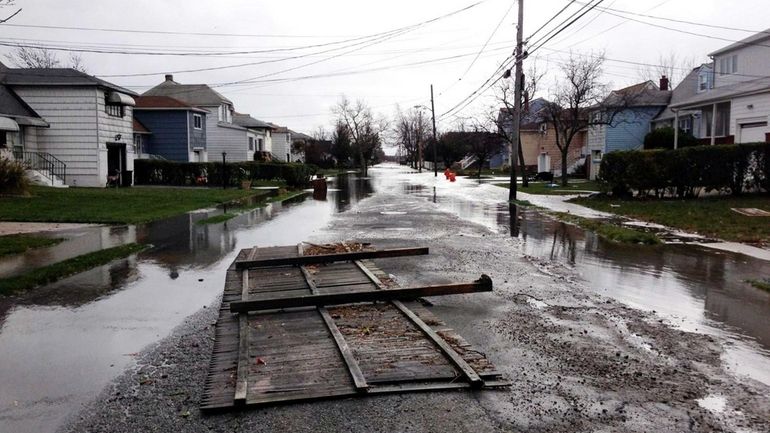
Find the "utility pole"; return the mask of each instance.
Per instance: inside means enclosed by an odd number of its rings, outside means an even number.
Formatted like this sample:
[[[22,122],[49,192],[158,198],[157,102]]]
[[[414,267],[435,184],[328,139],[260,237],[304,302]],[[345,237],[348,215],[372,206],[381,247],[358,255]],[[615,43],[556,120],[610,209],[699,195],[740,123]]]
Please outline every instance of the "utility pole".
[[[435,112],[434,101],[433,86],[431,83],[430,87],[431,93],[431,106],[432,116],[433,138],[433,157],[434,173],[434,177],[437,177],[437,140],[436,131]]]
[[[517,44],[515,53],[514,106],[512,133],[513,139],[511,152],[509,202],[517,199],[517,173],[515,161],[517,160],[518,152],[518,148],[520,144],[521,97],[522,97],[523,56],[523,0],[518,0],[518,6]]]
[[[423,132],[422,127],[422,108],[418,108],[418,127],[416,141],[417,139],[418,155],[418,172],[422,174],[423,162],[423,144],[421,140]]]

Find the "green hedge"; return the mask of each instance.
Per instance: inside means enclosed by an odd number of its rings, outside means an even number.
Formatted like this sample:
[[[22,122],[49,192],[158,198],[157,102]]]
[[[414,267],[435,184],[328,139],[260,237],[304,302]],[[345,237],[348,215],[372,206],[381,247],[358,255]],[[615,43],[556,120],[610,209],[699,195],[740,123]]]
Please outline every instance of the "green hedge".
[[[654,195],[660,197],[665,195],[683,197],[695,197],[702,191],[712,191],[729,192],[736,195],[748,190],[759,190],[770,191],[770,143],[753,143],[734,145],[699,146],[670,150],[621,151],[608,153],[603,157],[600,168],[599,181],[614,195],[628,195],[635,193],[639,196]]]
[[[141,159],[134,162],[135,184],[140,185],[197,186],[207,185],[212,186],[222,186],[224,177],[228,186],[238,186],[242,180],[284,180],[288,186],[297,187],[303,187],[308,184],[312,175],[316,173],[317,169],[314,165],[295,163],[273,163],[249,161],[243,162],[232,162],[225,165],[219,162],[195,163]]]

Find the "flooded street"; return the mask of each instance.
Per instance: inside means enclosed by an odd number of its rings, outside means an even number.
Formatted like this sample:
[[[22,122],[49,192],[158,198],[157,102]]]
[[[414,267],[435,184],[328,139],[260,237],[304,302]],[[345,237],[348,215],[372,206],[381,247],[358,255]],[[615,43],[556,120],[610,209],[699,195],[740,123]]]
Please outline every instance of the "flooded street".
[[[106,227],[79,229],[78,242],[101,242],[105,245],[135,241],[154,245],[151,250],[14,298],[0,300],[0,432],[52,432],[135,362],[136,353],[166,337],[190,315],[211,304],[221,292],[225,271],[241,247],[293,244],[303,240],[325,238],[326,229],[339,212],[351,219],[353,227],[358,223],[359,201],[370,196],[387,196],[385,203],[367,211],[375,224],[361,223],[361,229],[388,239],[431,236],[403,215],[437,220],[436,214],[452,214],[487,230],[477,230],[460,223],[452,236],[487,237],[487,243],[510,237],[517,239],[511,255],[547,262],[579,276],[591,290],[638,309],[655,312],[658,318],[680,329],[717,336],[728,342],[721,358],[732,371],[770,385],[770,295],[744,284],[744,280],[770,274],[770,262],[686,245],[630,246],[605,241],[579,228],[555,221],[537,211],[520,209],[506,204],[507,190],[461,178],[455,184],[429,173],[416,174],[396,165],[371,168],[370,179],[343,177],[330,187],[328,201],[316,201],[309,197],[247,212],[224,224],[201,225],[196,222],[222,210],[198,212],[137,227]]]
[[[578,227],[557,221],[538,212],[505,204],[509,190],[465,178],[453,184],[445,181],[440,172],[437,182],[432,174],[407,175],[397,181],[404,192],[436,203],[438,208],[483,226],[496,233],[519,237],[524,254],[538,258],[552,260],[574,269],[590,288],[603,295],[609,296],[635,308],[655,312],[667,322],[680,329],[724,337],[729,342],[723,359],[734,371],[770,385],[770,293],[751,287],[745,280],[770,275],[770,262],[734,253],[715,251],[696,245],[669,245],[649,246],[627,245],[607,241]],[[518,199],[544,202],[542,198],[520,193]]]
[[[223,224],[200,225],[195,223],[223,210],[197,212],[140,226],[87,228],[68,233],[73,239],[60,244],[47,253],[36,252],[24,260],[46,260],[71,254],[63,245],[70,245],[75,251],[86,251],[95,244],[101,243],[106,247],[125,242],[151,243],[154,248],[136,256],[94,269],[14,298],[0,298],[0,433],[52,432],[128,367],[132,365],[137,352],[166,336],[188,316],[211,304],[221,294],[225,271],[239,250],[246,247],[291,244],[307,239],[327,225],[333,213],[342,211],[372,191],[365,182],[352,178],[342,178],[340,188],[329,192],[328,201],[315,201],[306,196],[246,212]]]

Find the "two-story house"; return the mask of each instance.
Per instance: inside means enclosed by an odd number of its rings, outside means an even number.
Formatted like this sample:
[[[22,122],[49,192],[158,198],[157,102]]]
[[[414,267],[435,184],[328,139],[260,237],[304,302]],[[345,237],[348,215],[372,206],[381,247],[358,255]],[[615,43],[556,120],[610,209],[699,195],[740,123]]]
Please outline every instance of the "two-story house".
[[[247,129],[233,122],[234,112],[233,102],[205,84],[181,84],[173,80],[173,75],[166,75],[164,81],[146,92],[141,96],[161,96],[173,98],[195,107],[208,111],[209,115],[205,116],[206,146],[208,160],[220,160],[225,156],[227,161],[237,162],[242,161],[249,161],[253,159],[253,151],[249,151],[247,135]]]
[[[669,106],[658,115],[653,121],[653,129],[665,127],[669,127],[673,128],[676,122],[680,131],[690,134],[696,138],[704,138],[704,132],[701,126],[702,114],[700,110],[684,110],[671,107],[681,102],[708,91],[712,88],[713,78],[713,68],[711,64],[703,64],[690,71],[686,77],[673,89]]]
[[[233,121],[236,124],[247,129],[248,148],[253,160],[272,160],[272,132],[274,128],[272,125],[254,118],[248,114],[234,113]]]
[[[770,41],[770,31],[765,31],[710,53],[713,65],[711,69],[712,79],[710,87],[686,99],[672,103],[670,108],[676,112],[693,111],[701,113],[699,126],[704,143],[711,144],[760,142],[770,141],[770,128],[767,123],[770,119],[770,57],[767,52]]]
[[[153,155],[162,157],[168,160],[184,162],[208,162],[207,146],[206,121],[210,112],[168,96],[141,96],[136,99],[136,105],[134,109],[134,116],[136,124],[135,133],[140,134],[143,127],[147,132],[137,147],[140,159]]]
[[[589,177],[594,180],[598,174],[601,161],[604,154],[615,151],[626,150],[638,150],[643,148],[645,136],[650,132],[651,122],[668,106],[672,93],[668,88],[668,80],[664,75],[657,86],[653,81],[642,82],[613,92],[589,115],[594,116],[598,119],[588,128],[588,139],[587,146],[590,157]]]
[[[0,62],[0,83],[5,89],[5,98],[15,98],[17,102],[6,102],[16,105],[14,116],[3,116],[16,124],[11,124],[6,120],[4,137],[8,143],[9,129],[16,159],[20,159],[49,178],[51,185],[65,183],[71,186],[105,186],[109,178],[115,183],[131,185],[135,151],[133,143],[133,109],[136,93],[71,68],[8,68]],[[50,168],[43,173],[45,166]]]

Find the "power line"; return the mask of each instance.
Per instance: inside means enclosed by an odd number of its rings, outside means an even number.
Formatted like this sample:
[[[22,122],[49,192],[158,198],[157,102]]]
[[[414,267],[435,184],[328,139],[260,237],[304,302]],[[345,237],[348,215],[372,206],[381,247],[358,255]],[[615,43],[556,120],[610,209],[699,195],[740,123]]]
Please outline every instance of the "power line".
[[[527,54],[532,54],[542,47],[552,39],[572,25],[588,13],[592,11],[595,7],[602,3],[605,0],[599,0],[586,10],[586,11],[579,15],[567,24],[554,33],[534,48],[530,49]]]
[[[540,27],[526,38],[525,42],[527,42],[538,33],[542,30],[568,8],[573,4],[574,4],[576,0],[572,0],[555,14]]]
[[[511,5],[506,12],[502,17],[477,54],[458,80],[461,81],[470,70],[476,62],[479,57],[483,52],[486,48],[490,41],[494,36],[497,32],[504,21],[512,9],[515,3],[511,3]]]
[[[566,28],[565,26],[568,26],[571,19],[572,21],[577,16],[579,17],[583,15],[578,16],[582,12],[589,6],[583,4],[578,10],[574,12],[555,27],[547,32],[536,41],[532,43],[528,42],[528,46],[537,45],[542,41],[547,39],[549,40],[553,37],[555,32],[560,32]],[[595,0],[591,0],[592,2]]]

